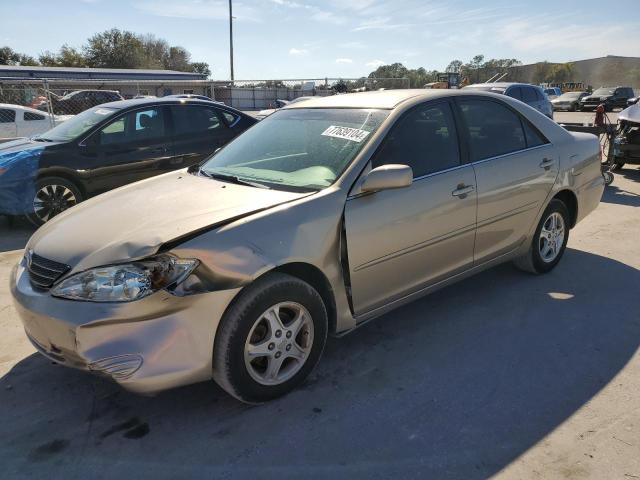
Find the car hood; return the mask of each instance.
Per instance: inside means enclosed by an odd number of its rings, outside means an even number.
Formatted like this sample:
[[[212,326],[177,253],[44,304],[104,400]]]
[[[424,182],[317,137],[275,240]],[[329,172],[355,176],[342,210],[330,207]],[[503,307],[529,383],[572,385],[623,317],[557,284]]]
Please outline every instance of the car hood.
[[[44,148],[61,143],[62,142],[43,142],[35,141],[29,138],[19,138],[11,141],[0,143],[0,155],[18,152],[35,148]]]
[[[640,105],[635,104],[631,106],[620,112],[618,116],[618,120],[627,121],[629,122],[640,123]]]
[[[157,252],[163,244],[182,237],[264,209],[288,202],[309,194],[271,190],[222,182],[190,174],[182,170],[146,180],[117,189],[84,202],[56,217],[39,229],[29,241],[27,248],[48,259],[67,264],[77,271],[113,263],[142,258]]]

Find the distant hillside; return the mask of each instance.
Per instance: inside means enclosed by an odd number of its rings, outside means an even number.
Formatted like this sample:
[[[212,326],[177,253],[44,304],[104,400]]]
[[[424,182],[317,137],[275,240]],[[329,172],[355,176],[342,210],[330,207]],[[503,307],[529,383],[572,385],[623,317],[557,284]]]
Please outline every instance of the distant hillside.
[[[595,88],[602,86],[630,86],[640,90],[640,57],[607,56],[605,57],[569,62],[573,64],[573,69],[571,81],[582,82]],[[512,67],[510,75],[504,80],[511,81],[521,81],[529,83],[534,83],[536,68],[541,63]]]

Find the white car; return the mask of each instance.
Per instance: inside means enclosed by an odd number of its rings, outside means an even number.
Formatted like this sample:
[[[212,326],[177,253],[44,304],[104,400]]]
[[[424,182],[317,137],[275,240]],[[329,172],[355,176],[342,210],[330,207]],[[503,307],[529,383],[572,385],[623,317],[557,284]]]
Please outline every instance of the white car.
[[[298,97],[290,101],[282,100],[276,100],[277,108],[267,109],[259,111],[255,116],[258,120],[261,120],[272,114],[276,111],[285,106],[307,100],[314,97],[308,96],[301,96],[303,97]]]
[[[5,140],[23,137],[31,137],[45,132],[71,117],[70,115],[61,116],[57,115],[52,117],[49,113],[40,111],[33,108],[10,104],[0,104],[0,142]]]

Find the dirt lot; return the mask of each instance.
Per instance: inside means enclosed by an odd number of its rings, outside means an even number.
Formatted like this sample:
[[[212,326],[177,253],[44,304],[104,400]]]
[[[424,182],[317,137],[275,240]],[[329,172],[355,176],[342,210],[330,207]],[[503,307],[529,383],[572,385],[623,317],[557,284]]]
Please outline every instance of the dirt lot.
[[[135,396],[102,379],[50,364],[28,344],[9,299],[8,275],[31,231],[27,226],[10,227],[0,221],[0,478],[291,478],[387,478],[480,479],[492,476],[502,479],[640,479],[640,213],[640,169],[624,170],[606,191],[600,208],[572,231],[568,251],[558,268],[548,276],[532,277],[503,265],[391,313],[344,338],[330,340],[322,362],[303,388],[266,406],[249,407],[236,402],[211,383],[177,389],[152,398]]]

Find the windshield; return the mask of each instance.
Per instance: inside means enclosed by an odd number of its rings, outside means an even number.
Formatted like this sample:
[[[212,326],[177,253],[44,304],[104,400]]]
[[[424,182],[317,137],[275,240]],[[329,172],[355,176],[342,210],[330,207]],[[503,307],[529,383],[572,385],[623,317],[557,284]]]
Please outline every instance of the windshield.
[[[613,95],[615,90],[614,88],[610,88],[604,87],[596,90],[593,94],[594,95]]]
[[[104,120],[111,115],[119,110],[117,109],[101,106],[86,110],[55,127],[44,134],[35,138],[47,141],[70,141],[85,133],[95,125]]]
[[[388,115],[390,111],[365,109],[286,109],[277,112],[252,127],[208,160],[201,169],[207,175],[221,175],[232,176],[246,182],[260,183],[271,187],[306,191],[322,189],[332,184],[349,164]]]
[[[554,89],[552,88],[548,88],[544,90],[545,93],[549,95],[556,95],[557,93],[558,92]]]

